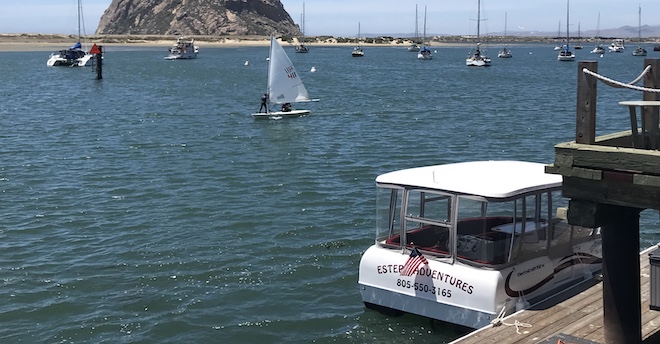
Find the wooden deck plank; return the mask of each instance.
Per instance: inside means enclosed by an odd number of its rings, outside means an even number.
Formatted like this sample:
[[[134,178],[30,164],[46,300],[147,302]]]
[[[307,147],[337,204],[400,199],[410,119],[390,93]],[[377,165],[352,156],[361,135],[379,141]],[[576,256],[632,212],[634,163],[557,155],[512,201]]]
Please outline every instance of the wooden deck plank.
[[[493,343],[522,344],[537,343],[561,333],[589,340],[600,343],[604,342],[602,287],[601,282],[553,306],[540,309],[530,309],[516,313],[502,320],[505,325],[485,328],[451,342],[457,344],[486,344]],[[650,262],[648,253],[640,254],[640,290],[642,318],[642,340],[660,336],[660,312],[650,310]],[[516,322],[531,325],[531,327],[519,327],[520,335],[516,331]]]

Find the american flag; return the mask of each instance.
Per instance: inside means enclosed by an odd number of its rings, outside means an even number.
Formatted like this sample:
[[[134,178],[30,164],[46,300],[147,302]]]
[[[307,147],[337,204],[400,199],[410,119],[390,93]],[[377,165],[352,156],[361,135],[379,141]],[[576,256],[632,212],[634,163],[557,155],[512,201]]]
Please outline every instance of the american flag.
[[[417,248],[413,248],[410,254],[408,259],[400,271],[400,276],[412,276],[416,272],[418,267],[423,264],[427,266],[428,262],[427,259],[419,252]]]

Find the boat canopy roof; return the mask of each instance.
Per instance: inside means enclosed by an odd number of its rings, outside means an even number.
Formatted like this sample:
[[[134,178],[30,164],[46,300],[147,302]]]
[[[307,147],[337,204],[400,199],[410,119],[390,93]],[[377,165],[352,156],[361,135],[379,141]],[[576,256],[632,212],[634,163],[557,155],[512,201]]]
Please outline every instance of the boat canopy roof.
[[[508,198],[527,193],[561,186],[562,176],[558,175],[545,173],[545,164],[519,161],[474,161],[421,167],[394,171],[380,175],[376,178],[376,182],[379,186],[390,185],[427,189],[492,198]]]

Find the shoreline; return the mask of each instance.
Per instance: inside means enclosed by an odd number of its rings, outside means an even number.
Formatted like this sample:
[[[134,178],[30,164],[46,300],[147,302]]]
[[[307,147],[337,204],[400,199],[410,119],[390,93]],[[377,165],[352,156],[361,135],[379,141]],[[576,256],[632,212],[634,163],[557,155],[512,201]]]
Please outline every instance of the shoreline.
[[[68,48],[77,41],[77,35],[55,34],[0,34],[0,52],[21,51],[54,51]],[[106,48],[125,47],[170,47],[176,42],[177,36],[161,35],[89,35],[83,40],[90,46],[95,43]],[[270,42],[269,36],[203,36],[193,35],[188,37],[195,40],[195,44],[203,48],[224,48],[269,46]],[[514,45],[527,44],[554,44],[561,42],[564,38],[550,37],[529,37],[509,36],[505,37],[488,36],[482,37],[485,45],[502,44]],[[471,46],[476,43],[475,37],[469,36],[435,36],[430,43],[432,47],[450,47]],[[308,37],[305,43],[310,46],[344,46],[351,47],[357,44],[357,38],[350,38],[326,36],[319,36],[315,37]],[[382,37],[361,39],[360,45],[367,47],[375,46],[408,47],[412,42],[411,38]],[[279,39],[284,46],[298,45],[298,39],[291,37],[281,37],[285,40]],[[660,39],[656,38],[646,38],[641,44],[658,44]],[[587,38],[580,40],[584,45],[596,43],[594,38]],[[628,38],[628,43],[634,43],[636,39]],[[601,38],[605,42],[613,38]]]

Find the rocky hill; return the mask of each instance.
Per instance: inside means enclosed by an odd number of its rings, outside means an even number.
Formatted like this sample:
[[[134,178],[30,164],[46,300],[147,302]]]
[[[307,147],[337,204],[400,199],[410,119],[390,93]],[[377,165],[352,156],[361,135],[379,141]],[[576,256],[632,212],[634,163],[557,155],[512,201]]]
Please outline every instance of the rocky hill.
[[[300,31],[284,8],[279,0],[113,0],[101,18],[95,34],[179,35],[299,35]]]

